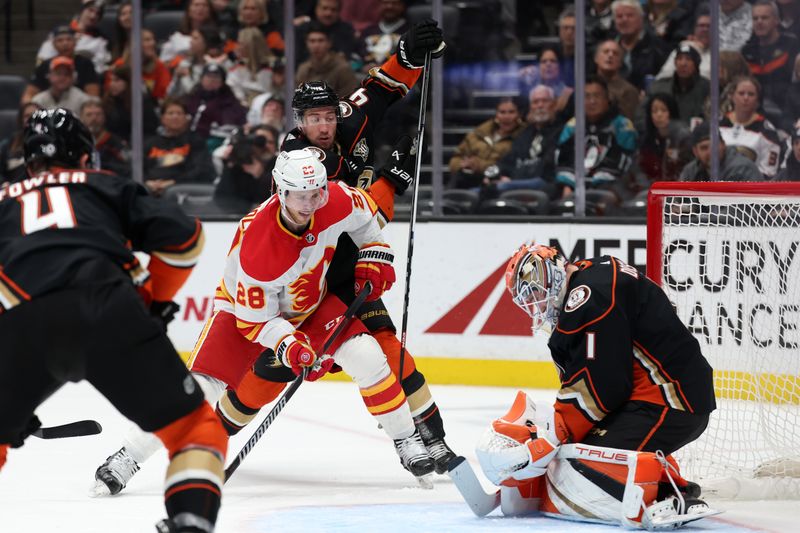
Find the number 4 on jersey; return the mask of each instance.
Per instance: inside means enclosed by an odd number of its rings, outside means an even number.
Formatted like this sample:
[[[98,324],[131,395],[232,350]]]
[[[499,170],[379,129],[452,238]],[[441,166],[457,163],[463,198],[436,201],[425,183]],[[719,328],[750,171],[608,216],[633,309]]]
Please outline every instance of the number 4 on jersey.
[[[44,189],[50,212],[43,214],[42,193],[36,189],[18,197],[22,207],[21,228],[24,235],[30,234],[41,230],[55,227],[62,229],[76,227],[76,221],[68,191],[65,187],[52,187]]]

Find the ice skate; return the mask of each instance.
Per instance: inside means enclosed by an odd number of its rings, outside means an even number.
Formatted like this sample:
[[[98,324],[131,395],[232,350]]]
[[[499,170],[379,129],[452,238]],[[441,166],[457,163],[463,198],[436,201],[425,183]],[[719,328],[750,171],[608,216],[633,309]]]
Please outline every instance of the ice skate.
[[[413,475],[419,478],[428,474],[434,471],[435,465],[434,460],[425,447],[417,429],[413,434],[403,439],[394,440],[395,447],[400,459],[402,466]]]
[[[126,485],[136,472],[140,469],[137,463],[123,447],[107,459],[95,472],[95,482],[89,493],[90,497],[100,497],[118,494]]]
[[[457,456],[448,446],[443,439],[437,439],[424,443],[430,455],[434,461],[435,471],[438,474],[446,474],[448,470],[448,463]]]
[[[683,513],[680,512],[681,504],[680,499],[674,495],[664,500],[655,503],[648,507],[642,518],[642,524],[648,529],[674,529],[694,521],[707,517],[716,515],[722,512],[711,508],[702,500],[695,498],[685,498]]]

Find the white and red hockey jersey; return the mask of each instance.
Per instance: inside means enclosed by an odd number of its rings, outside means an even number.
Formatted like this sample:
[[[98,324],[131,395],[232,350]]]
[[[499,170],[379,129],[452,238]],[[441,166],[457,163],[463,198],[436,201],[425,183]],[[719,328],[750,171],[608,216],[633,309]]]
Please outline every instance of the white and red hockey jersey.
[[[307,230],[301,236],[290,232],[281,221],[279,200],[276,194],[241,220],[226,260],[224,276],[215,294],[215,310],[229,312],[235,316],[238,330],[249,340],[274,349],[285,336],[293,333],[303,320],[316,310],[326,293],[326,273],[341,235],[346,232],[359,248],[369,243],[384,242],[376,216],[377,210],[376,204],[364,191],[336,182],[328,182],[329,198],[327,203],[315,212]]]

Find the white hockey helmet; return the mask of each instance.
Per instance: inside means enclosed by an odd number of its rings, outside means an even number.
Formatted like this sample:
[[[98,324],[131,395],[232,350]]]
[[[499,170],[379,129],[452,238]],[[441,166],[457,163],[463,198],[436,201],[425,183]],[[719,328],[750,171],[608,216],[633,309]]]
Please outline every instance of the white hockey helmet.
[[[543,327],[548,332],[555,328],[566,289],[566,262],[563,256],[554,248],[548,246],[533,244],[523,244],[511,257],[505,272],[505,282],[515,304],[525,311],[533,320],[532,328],[534,332]]]
[[[307,195],[299,194],[293,196],[303,198],[314,199],[314,210],[322,207],[327,200],[327,171],[315,153],[310,150],[304,148],[297,150],[279,152],[272,174],[281,204],[286,207],[289,192],[317,191],[321,189],[321,194]]]

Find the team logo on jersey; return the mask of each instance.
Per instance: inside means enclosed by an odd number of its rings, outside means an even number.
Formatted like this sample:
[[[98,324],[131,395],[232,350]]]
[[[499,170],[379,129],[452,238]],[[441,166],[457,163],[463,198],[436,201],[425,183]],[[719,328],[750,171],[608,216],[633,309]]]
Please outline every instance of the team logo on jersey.
[[[313,146],[309,146],[304,148],[310,151],[316,155],[320,162],[324,161],[326,157],[325,151],[317,147]]]
[[[310,244],[314,242],[315,240],[315,236],[312,234],[310,233],[305,236],[305,238],[306,242]]]
[[[358,141],[353,151],[353,155],[360,157],[366,163],[369,153],[369,149],[365,138],[363,138]]]
[[[183,387],[186,394],[189,395],[193,394],[195,390],[195,382],[191,375],[187,375],[183,381]]]
[[[339,105],[341,116],[343,119],[348,117],[352,115],[353,111],[352,107],[349,103],[344,101],[339,101]]]
[[[585,285],[580,285],[570,291],[565,306],[565,311],[570,312],[575,310],[582,306],[587,301],[588,301],[591,295],[591,291],[589,287]]]
[[[56,152],[56,148],[54,144],[46,144],[41,146],[41,150],[43,154],[47,157],[52,157],[54,156]]]

